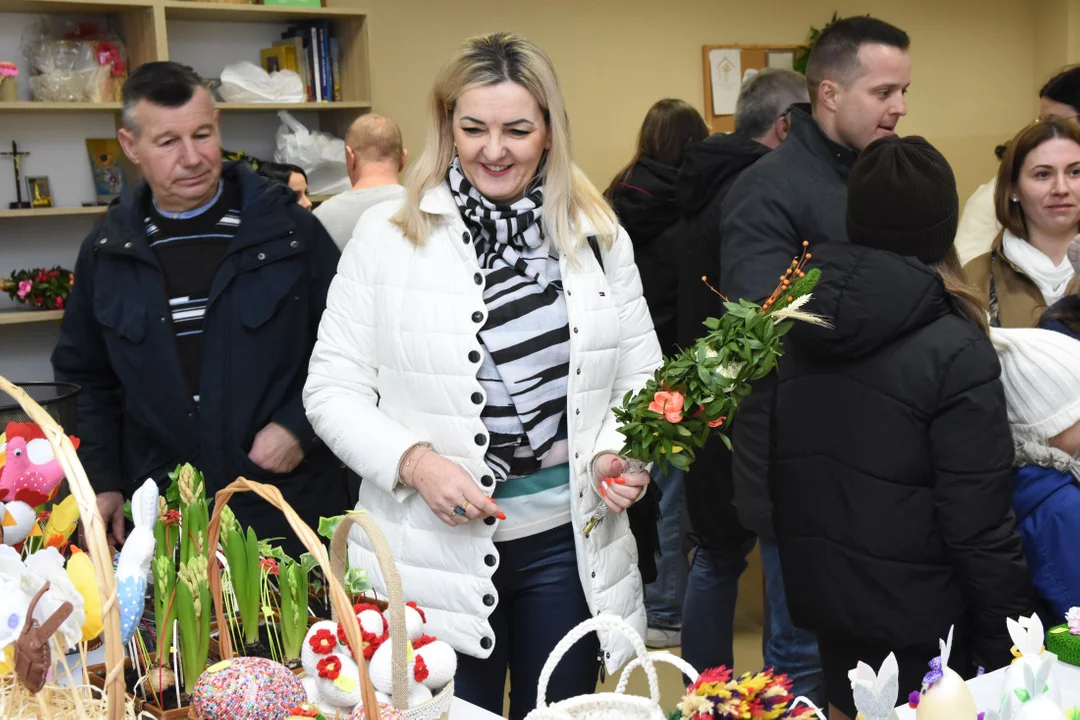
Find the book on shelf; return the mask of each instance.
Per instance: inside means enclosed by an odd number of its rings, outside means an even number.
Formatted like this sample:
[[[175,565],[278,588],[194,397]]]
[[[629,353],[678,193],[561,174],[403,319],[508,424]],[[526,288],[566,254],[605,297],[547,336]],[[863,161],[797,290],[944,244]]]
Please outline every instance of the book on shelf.
[[[294,48],[297,66],[296,70],[304,82],[309,102],[342,101],[340,73],[340,44],[330,22],[322,21],[299,24],[288,27],[282,34],[282,39],[274,43],[275,46],[286,46]]]
[[[299,73],[295,47],[286,45],[280,46],[276,45],[269,48],[265,48],[260,51],[263,69],[270,73],[283,70],[288,70]]]

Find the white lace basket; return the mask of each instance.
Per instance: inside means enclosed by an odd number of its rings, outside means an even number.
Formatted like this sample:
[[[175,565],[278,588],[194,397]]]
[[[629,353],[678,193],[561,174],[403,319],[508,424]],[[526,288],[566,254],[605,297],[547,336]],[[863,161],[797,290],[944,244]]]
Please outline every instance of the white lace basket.
[[[639,634],[620,617],[612,615],[600,615],[581,623],[562,639],[549,656],[539,678],[537,697],[537,707],[527,715],[526,720],[667,720],[660,704],[659,691],[653,659],[647,652],[643,641]],[[558,663],[575,643],[586,635],[599,629],[604,629],[622,633],[631,642],[637,657],[626,666],[628,671],[640,665],[645,671],[648,681],[650,696],[644,697],[624,694],[626,674],[620,680],[619,687],[615,693],[601,693],[579,696],[548,705],[546,701],[547,686]]]

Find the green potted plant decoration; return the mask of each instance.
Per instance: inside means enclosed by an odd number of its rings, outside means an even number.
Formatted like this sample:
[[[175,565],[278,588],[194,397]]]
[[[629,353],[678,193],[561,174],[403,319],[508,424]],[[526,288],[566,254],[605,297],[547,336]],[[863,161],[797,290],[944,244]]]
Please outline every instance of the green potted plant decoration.
[[[228,578],[235,595],[240,624],[240,635],[245,646],[253,646],[259,642],[261,573],[259,543],[254,531],[249,527],[245,536],[231,511],[227,507],[222,510],[221,537],[222,545],[228,566]],[[237,621],[234,613],[225,618],[230,627]]]

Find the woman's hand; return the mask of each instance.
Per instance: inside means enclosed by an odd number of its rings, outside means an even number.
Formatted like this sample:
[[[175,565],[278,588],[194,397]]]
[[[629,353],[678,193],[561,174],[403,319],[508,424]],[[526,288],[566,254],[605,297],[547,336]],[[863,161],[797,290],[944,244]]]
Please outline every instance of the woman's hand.
[[[493,516],[504,520],[505,516],[494,502],[483,493],[469,474],[459,465],[431,450],[421,448],[413,451],[421,453],[411,464],[406,476],[402,477],[403,482],[417,491],[437,517],[450,526],[462,525],[470,520]],[[465,508],[465,516],[454,515],[455,507]]]
[[[651,480],[650,475],[645,471],[627,474],[625,461],[614,453],[601,453],[595,460],[593,464],[594,477],[604,501],[611,512],[620,513],[630,507],[640,496]]]

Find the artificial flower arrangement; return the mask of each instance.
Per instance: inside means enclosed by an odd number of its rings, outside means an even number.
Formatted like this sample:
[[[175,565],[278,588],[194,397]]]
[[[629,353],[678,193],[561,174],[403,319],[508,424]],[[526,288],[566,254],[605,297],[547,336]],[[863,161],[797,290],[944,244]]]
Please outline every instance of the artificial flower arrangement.
[[[74,274],[69,270],[57,266],[50,269],[40,268],[14,271],[7,279],[0,279],[0,291],[7,292],[10,298],[20,304],[38,308],[51,310],[64,308],[74,282]]]
[[[18,77],[18,69],[16,63],[6,62],[0,62],[0,79],[13,78]]]
[[[784,675],[777,675],[771,668],[755,673],[746,673],[735,679],[731,670],[723,666],[703,672],[689,688],[677,707],[669,716],[669,720],[792,720],[822,717],[812,706],[793,708],[794,698],[790,692],[793,683]]]
[[[795,320],[828,326],[826,319],[803,310],[820,276],[819,269],[805,270],[811,256],[804,241],[802,255],[794,260],[781,277],[779,286],[761,306],[746,300],[724,303],[727,312],[720,318],[710,318],[704,323],[709,332],[692,346],[666,359],[641,391],[627,393],[621,407],[614,410],[622,434],[627,438],[621,454],[643,463],[658,463],[686,470],[693,461],[696,448],[701,448],[712,433],[716,431],[730,450],[731,442],[724,428],[729,426],[741,401],[751,393],[751,383],[768,375],[775,368],[782,351],[781,340]]]

